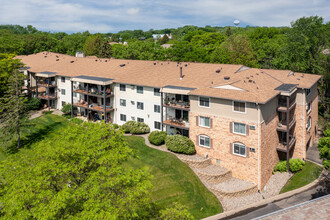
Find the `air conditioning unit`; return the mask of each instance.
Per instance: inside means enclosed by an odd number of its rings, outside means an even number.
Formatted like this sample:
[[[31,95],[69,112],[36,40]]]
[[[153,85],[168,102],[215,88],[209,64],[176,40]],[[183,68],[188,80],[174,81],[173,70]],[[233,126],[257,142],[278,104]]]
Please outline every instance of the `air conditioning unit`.
[[[131,89],[135,89],[135,85],[131,85]]]
[[[135,117],[133,116],[132,115],[131,120],[134,120],[135,122]]]
[[[134,105],[135,105],[135,101],[131,101],[131,104]]]

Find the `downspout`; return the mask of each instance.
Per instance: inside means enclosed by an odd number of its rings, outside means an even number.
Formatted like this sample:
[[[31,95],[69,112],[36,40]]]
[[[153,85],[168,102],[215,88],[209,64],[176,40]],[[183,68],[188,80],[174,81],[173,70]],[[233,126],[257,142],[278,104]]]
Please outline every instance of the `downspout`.
[[[165,130],[163,128],[163,92],[161,92],[161,131]]]
[[[302,111],[303,127],[303,141],[302,145],[303,149],[305,149],[303,152],[304,152],[304,155],[302,156],[306,156],[305,150],[306,152],[305,144],[306,143],[305,140],[306,124],[305,120],[306,104],[306,92],[303,88],[303,107],[302,109],[303,113]]]
[[[261,149],[260,132],[260,106],[257,102],[258,112],[258,126],[257,124],[258,128],[258,189],[261,190],[261,162]]]

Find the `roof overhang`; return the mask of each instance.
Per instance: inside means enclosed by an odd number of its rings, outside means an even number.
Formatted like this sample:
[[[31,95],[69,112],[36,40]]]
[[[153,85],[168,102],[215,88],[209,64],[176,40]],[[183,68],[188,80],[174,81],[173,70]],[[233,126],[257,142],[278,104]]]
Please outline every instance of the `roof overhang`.
[[[83,76],[84,75],[80,76],[74,77],[70,80],[73,81],[84,83],[87,83],[99,85],[109,85],[113,83],[113,79],[109,78],[96,77],[90,76]]]
[[[175,86],[168,85],[166,86],[162,88],[161,87],[161,92],[166,93],[177,94],[188,95],[189,92],[195,89],[196,88],[184,87]]]
[[[53,72],[45,71],[43,72],[36,72],[36,74],[35,75],[39,77],[50,78],[51,77],[55,77],[56,76],[56,72]]]
[[[297,85],[295,84],[283,84],[274,89],[280,91],[280,94],[283,96],[290,96],[297,91]]]

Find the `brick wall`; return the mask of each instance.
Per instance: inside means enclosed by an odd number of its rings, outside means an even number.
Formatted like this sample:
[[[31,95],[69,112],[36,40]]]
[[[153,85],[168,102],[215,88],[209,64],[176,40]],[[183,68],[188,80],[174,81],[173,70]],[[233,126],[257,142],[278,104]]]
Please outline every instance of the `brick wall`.
[[[279,161],[279,158],[277,150],[278,145],[279,141],[278,135],[276,129],[279,121],[278,114],[274,113],[268,120],[263,122],[261,125],[261,158],[260,156],[261,164],[261,172],[260,189],[262,189],[265,185],[271,176],[273,170],[275,166]]]
[[[230,124],[234,119],[225,118],[218,116],[202,114],[202,115],[196,113],[190,112],[190,137],[195,144],[197,153],[203,156],[209,155],[207,156],[211,158],[212,163],[216,164],[216,159],[220,159],[220,166],[221,166],[232,171],[233,176],[245,180],[258,184],[258,138],[257,123],[243,121],[241,120],[235,120],[235,122],[243,123],[249,125],[254,125],[256,129],[254,130],[249,129],[249,133],[247,136],[243,135],[235,134],[230,131]],[[247,152],[250,147],[255,148],[255,152],[248,152],[248,156],[244,157],[232,154],[230,149],[233,142],[242,142],[246,147]],[[198,115],[212,118],[212,124],[211,128],[206,128],[198,126],[196,120]],[[211,147],[209,148],[199,146],[198,139],[198,135],[208,135],[211,139]]]

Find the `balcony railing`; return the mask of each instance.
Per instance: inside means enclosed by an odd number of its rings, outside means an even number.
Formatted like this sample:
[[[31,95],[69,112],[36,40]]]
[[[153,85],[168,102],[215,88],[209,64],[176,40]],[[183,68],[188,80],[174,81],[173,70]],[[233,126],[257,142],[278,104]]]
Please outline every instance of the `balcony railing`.
[[[94,103],[92,104],[87,104],[87,102],[77,102],[79,103],[74,103],[73,106],[93,110],[93,111],[104,112],[104,105],[99,105]],[[112,106],[105,106],[106,113],[107,112],[109,112],[114,110]]]
[[[287,121],[288,120],[284,119],[278,123],[277,131],[278,129],[278,131],[282,131],[286,132],[287,130]],[[295,114],[289,121],[289,131],[292,127],[292,126],[296,123]]]
[[[289,109],[287,109],[287,103],[284,101],[279,101],[278,104],[278,111],[284,112],[290,110],[296,105],[296,101],[294,100],[290,100],[289,103]]]
[[[167,120],[163,121],[163,124],[168,125],[174,127],[185,129],[189,130],[189,123],[188,119],[182,119],[182,118],[180,119],[172,117],[168,116],[170,117],[167,117]]]
[[[104,97],[104,92],[102,91],[97,90],[99,89],[88,89],[87,91],[87,88],[77,87],[76,89],[75,87],[73,92],[77,93],[82,94],[93,96],[100,97]],[[107,89],[106,90],[106,97],[112,96],[113,95],[113,91],[109,88]]]
[[[171,101],[164,101],[166,102],[162,105],[165,107],[168,107],[178,109],[185,110],[189,111],[190,109],[190,103],[186,101],[179,101],[173,100]]]
[[[279,144],[277,148],[278,151],[287,152],[287,142],[285,141],[281,141],[280,139]],[[295,136],[290,135],[289,138],[289,152],[294,145],[296,141],[296,140]]]
[[[39,93],[38,96],[39,99],[47,99],[45,100],[52,99],[56,99],[57,98],[56,93],[51,93],[48,95],[45,93]]]
[[[46,81],[40,81],[37,83],[38,87],[56,87],[57,85],[56,86],[56,81],[50,81],[49,83]]]

